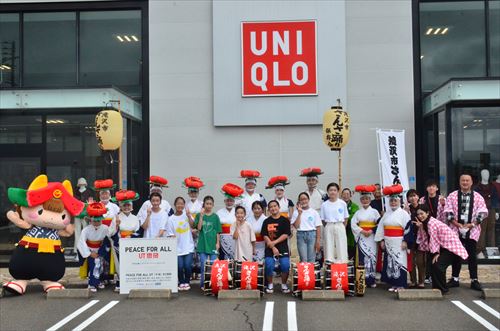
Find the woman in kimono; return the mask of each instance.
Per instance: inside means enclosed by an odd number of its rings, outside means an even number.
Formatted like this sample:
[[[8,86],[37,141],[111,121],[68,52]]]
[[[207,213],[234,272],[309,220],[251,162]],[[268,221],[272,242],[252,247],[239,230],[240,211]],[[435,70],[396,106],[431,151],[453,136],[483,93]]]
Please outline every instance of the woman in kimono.
[[[234,259],[235,247],[235,242],[231,233],[231,226],[236,222],[235,209],[235,199],[239,196],[234,196],[233,191],[226,189],[229,187],[225,185],[222,188],[222,193],[224,196],[224,201],[225,207],[217,211],[217,214],[220,220],[222,227],[222,232],[220,235],[220,240],[219,259],[224,260],[230,260]]]
[[[188,191],[188,198],[185,203],[186,213],[190,221],[190,222],[194,222],[196,215],[200,213],[203,204],[199,197],[200,190],[204,187],[203,181],[199,177],[191,176],[184,179],[183,185]],[[195,249],[192,258],[193,263],[192,268],[192,275],[193,279],[197,279],[200,273],[201,273],[200,258],[198,254]],[[198,240],[198,230],[192,227],[191,232],[195,247],[196,247]]]
[[[247,221],[252,227],[254,231],[256,238],[255,251],[256,253],[253,260],[257,262],[263,262],[265,255],[265,242],[263,237],[261,234],[262,225],[267,216],[264,213],[264,207],[261,201],[254,201],[252,204],[252,214],[247,217]]]
[[[371,200],[371,195],[375,190],[375,186],[371,185],[357,185],[355,191],[361,194],[360,198],[361,208],[354,213],[350,224],[356,243],[356,249],[355,256],[356,266],[364,266],[365,270],[366,284],[372,288],[376,287],[375,278],[376,272],[377,250],[377,244],[375,241],[375,233],[377,230],[377,223],[380,217],[380,215],[378,211],[370,206]]]
[[[394,186],[385,187],[383,191],[384,195],[390,196],[389,203],[391,209],[387,211],[379,222],[375,236],[375,241],[380,242],[380,246],[384,253],[384,259],[382,273],[382,281],[390,285],[389,291],[396,292],[407,287],[408,246],[411,242],[412,238],[410,216],[408,213],[401,208],[400,195],[403,191],[402,185],[392,185]]]

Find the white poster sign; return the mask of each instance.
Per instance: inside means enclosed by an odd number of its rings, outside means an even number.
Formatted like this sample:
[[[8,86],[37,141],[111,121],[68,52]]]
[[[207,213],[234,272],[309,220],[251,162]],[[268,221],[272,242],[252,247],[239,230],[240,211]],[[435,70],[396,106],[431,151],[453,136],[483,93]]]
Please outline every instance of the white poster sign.
[[[141,238],[122,238],[119,243],[120,249],[120,294],[128,294],[131,289],[170,289],[174,293],[178,292],[177,267],[177,248],[176,250],[177,239],[173,237],[171,238],[145,239]]]
[[[382,187],[398,184],[403,186],[404,191],[409,191],[409,182],[407,170],[405,146],[405,130],[386,130],[378,129],[377,131],[379,163],[380,174]]]

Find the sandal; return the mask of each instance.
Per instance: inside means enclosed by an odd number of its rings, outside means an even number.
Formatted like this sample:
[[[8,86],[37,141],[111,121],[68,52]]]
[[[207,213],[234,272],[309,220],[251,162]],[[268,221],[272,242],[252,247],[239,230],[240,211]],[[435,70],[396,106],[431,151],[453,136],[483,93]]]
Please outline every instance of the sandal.
[[[3,284],[3,288],[9,292],[15,294],[19,295],[23,295],[25,293],[25,289],[22,286],[15,282],[11,281],[7,282],[8,283]],[[13,285],[15,286],[10,286]]]
[[[45,293],[48,293],[49,291],[58,289],[59,290],[65,289],[63,285],[53,285],[46,287],[44,290]]]

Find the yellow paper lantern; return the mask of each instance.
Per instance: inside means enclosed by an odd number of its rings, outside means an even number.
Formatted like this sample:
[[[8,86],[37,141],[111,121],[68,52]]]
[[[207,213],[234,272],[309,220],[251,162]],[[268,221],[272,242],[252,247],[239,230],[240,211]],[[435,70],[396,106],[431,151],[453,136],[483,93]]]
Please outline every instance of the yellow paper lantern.
[[[323,118],[323,140],[326,145],[332,150],[340,150],[348,143],[350,123],[349,116],[342,108],[339,101],[339,103],[337,106],[332,106],[331,109],[325,112]]]
[[[123,136],[123,119],[121,115],[118,111],[112,110],[103,110],[96,115],[95,126],[96,136],[99,147],[103,150],[115,150],[120,148],[122,142]]]

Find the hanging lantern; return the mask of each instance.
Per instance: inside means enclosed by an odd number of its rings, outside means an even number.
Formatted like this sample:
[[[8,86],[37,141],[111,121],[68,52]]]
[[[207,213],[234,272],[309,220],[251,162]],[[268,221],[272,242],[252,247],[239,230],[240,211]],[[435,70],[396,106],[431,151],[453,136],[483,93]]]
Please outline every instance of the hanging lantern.
[[[326,111],[323,117],[323,140],[326,145],[332,150],[338,151],[346,145],[348,141],[350,124],[349,116],[343,109],[338,98],[338,106],[332,106],[330,110]]]
[[[119,149],[121,145],[123,136],[123,120],[121,115],[118,111],[112,110],[103,110],[96,115],[95,125],[96,135],[97,140],[99,147],[103,150],[114,150]]]

